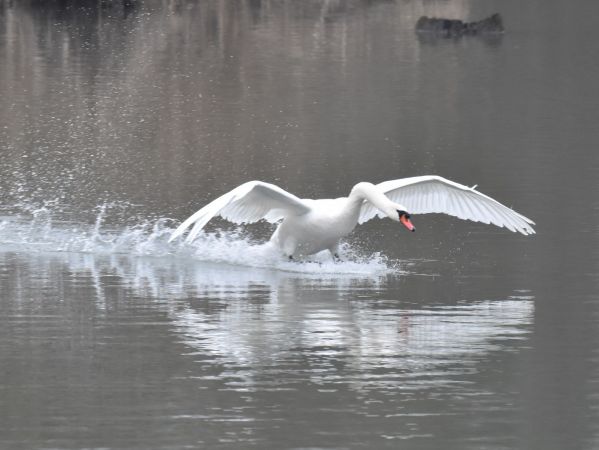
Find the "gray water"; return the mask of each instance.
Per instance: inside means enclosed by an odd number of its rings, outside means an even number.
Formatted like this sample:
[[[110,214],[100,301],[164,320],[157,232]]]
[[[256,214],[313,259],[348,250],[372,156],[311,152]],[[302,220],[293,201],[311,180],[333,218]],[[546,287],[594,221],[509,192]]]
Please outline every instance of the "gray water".
[[[340,1],[149,1],[129,7],[91,2],[0,1],[0,449],[230,449],[599,449],[599,227],[599,48],[596,37],[598,2],[452,0]],[[357,228],[342,245],[343,262],[335,265],[322,254],[306,265],[286,261],[265,243],[273,229],[265,223],[240,228],[216,219],[195,244],[166,243],[177,223],[215,197],[252,178],[273,182],[303,198],[345,196],[357,181],[379,181],[432,173],[474,186],[536,221],[537,235],[527,237],[489,226],[436,215],[413,216],[418,233],[403,232],[391,221],[374,220]],[[422,14],[475,20],[495,12],[502,13],[507,33],[501,36],[439,39],[414,34],[414,24]]]

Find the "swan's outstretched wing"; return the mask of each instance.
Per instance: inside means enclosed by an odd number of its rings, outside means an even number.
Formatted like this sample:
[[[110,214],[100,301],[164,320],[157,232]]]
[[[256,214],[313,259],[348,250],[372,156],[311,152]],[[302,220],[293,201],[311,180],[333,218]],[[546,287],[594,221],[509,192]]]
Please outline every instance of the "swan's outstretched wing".
[[[302,215],[311,210],[307,203],[275,185],[258,181],[251,181],[243,184],[218,198],[202,208],[187,219],[174,231],[170,238],[169,242],[180,236],[193,224],[194,225],[186,240],[190,242],[194,239],[209,220],[217,215],[236,223],[251,223],[264,219],[272,223],[276,222],[287,215]]]
[[[536,233],[533,228],[534,222],[495,200],[471,188],[437,176],[421,176],[417,177],[386,181],[377,185],[391,200],[405,206],[408,212],[416,214],[431,213],[445,213],[463,219],[505,227],[512,231],[527,235]],[[384,217],[384,213],[375,208],[372,204],[366,201],[363,205],[360,213],[359,224],[369,220],[376,216]]]

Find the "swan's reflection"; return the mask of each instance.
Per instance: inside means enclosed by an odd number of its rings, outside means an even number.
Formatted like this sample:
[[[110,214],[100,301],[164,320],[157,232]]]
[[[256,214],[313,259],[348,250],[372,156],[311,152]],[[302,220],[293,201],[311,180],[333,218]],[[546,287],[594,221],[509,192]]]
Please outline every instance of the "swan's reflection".
[[[114,285],[124,292],[119,301],[132,297],[150,299],[152,307],[167,315],[172,324],[170,328],[187,348],[186,355],[203,361],[194,377],[220,377],[234,389],[294,389],[293,374],[299,379],[331,388],[340,383],[358,389],[396,386],[405,389],[418,389],[459,382],[464,375],[477,372],[477,363],[491,352],[504,352],[518,347],[518,341],[526,337],[533,319],[533,300],[523,292],[507,299],[459,302],[450,306],[431,306],[431,299],[422,299],[422,307],[407,307],[400,299],[382,302],[376,300],[377,292],[387,297],[391,294],[384,279],[350,276],[291,273],[193,262],[172,258],[132,258],[124,255],[96,256],[88,254],[66,254],[43,255],[3,253],[0,262],[5,272],[19,272],[11,295],[17,299],[19,291],[36,283],[47,284],[46,289],[62,285],[56,281],[57,274],[69,272],[71,282],[85,283],[95,291],[96,314],[102,314],[114,300]],[[374,292],[374,296],[368,300],[360,300],[359,295]]]
[[[292,303],[293,291],[286,290],[284,296],[279,295],[278,302],[269,303],[259,312],[249,312],[247,305],[237,304],[218,313],[218,317],[190,307],[173,310],[171,317],[184,342],[203,354],[211,354],[218,363],[249,369],[256,374],[267,368],[282,367],[306,373],[313,382],[320,384],[351,382],[355,387],[373,387],[394,384],[408,389],[457,382],[456,376],[475,373],[477,361],[490,352],[510,350],[514,340],[523,339],[532,320],[533,304],[531,300],[515,299],[479,302],[428,310],[395,309],[377,310],[364,306],[357,308],[342,302],[327,307],[324,303],[309,306]],[[263,381],[272,384],[273,379],[267,375]],[[252,384],[255,388],[261,383],[254,379]]]

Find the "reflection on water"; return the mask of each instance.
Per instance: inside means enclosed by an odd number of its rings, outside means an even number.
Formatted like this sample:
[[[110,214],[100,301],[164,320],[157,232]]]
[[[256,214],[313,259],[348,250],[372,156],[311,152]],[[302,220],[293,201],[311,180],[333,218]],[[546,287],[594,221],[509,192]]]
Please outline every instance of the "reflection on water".
[[[331,387],[341,384],[357,389],[401,390],[436,388],[454,383],[460,384],[464,375],[476,373],[476,361],[488,352],[504,350],[505,341],[523,339],[528,332],[532,320],[533,302],[519,299],[482,302],[432,310],[387,309],[382,311],[363,306],[340,311],[328,308],[296,312],[289,315],[289,309],[298,308],[284,303],[269,303],[261,308],[259,318],[273,324],[267,331],[268,339],[264,339],[262,326],[257,331],[244,312],[245,306],[230,307],[217,315],[217,321],[209,314],[188,307],[175,311],[171,317],[178,331],[184,335],[183,342],[198,349],[202,355],[210,354],[222,364],[245,368],[252,375],[246,379],[236,380],[235,386],[247,389],[277,388],[279,383],[287,389],[291,388],[288,380],[278,379],[276,370],[272,368],[264,384],[259,380],[262,367],[267,367],[296,358],[299,350],[308,357],[308,367],[297,367],[296,373],[303,373],[314,383]],[[344,361],[343,371],[335,366],[337,361]],[[293,296],[296,292],[283,289],[285,295]]]
[[[182,389],[191,383],[199,390],[191,404],[179,403],[171,415],[160,420],[177,427],[182,422],[206,426],[217,434],[227,431],[231,442],[253,443],[248,435],[274,443],[293,442],[303,445],[342,439],[343,431],[333,424],[327,438],[288,437],[282,442],[276,432],[265,431],[263,421],[278,423],[281,430],[304,428],[281,417],[294,400],[298,420],[305,420],[306,408],[316,415],[350,418],[384,417],[375,435],[367,438],[384,446],[387,439],[431,439],[434,435],[429,423],[430,418],[451,417],[457,410],[443,410],[441,399],[448,394],[462,408],[460,398],[486,396],[474,382],[485,372],[484,362],[489,356],[510,361],[509,353],[526,344],[534,315],[533,299],[526,292],[515,292],[509,298],[460,300],[449,306],[428,300],[417,306],[402,299],[401,290],[391,294],[395,276],[328,275],[255,269],[176,258],[156,258],[68,253],[18,253],[0,252],[0,298],[3,310],[0,345],[12,369],[4,374],[4,384],[32,401],[31,395],[48,396],[36,386],[37,370],[49,371],[54,357],[61,363],[47,374],[68,378],[70,389],[102,393],[108,399],[120,393],[123,381],[145,370],[157,371],[168,389]],[[156,419],[152,404],[157,392],[134,401],[139,410],[139,425],[144,429]],[[51,427],[41,434],[64,441],[74,428],[67,424],[63,432]],[[104,421],[111,410],[100,407],[80,421]],[[432,404],[424,409],[410,406],[409,399],[429,394]],[[217,392],[227,393],[227,412],[212,402]],[[15,415],[5,426],[6,436],[19,436]],[[33,354],[41,354],[33,372],[23,370]],[[429,282],[429,277],[406,274],[398,276]],[[110,360],[111,368],[97,366],[94,359]],[[370,297],[384,291],[393,296],[384,300]],[[50,406],[38,406],[42,411],[64,400],[48,399]],[[137,390],[155,389],[145,380]],[[148,445],[144,437],[136,437],[135,445]],[[215,444],[210,431],[202,442]],[[240,422],[247,425],[231,429],[229,425]],[[70,414],[83,413],[81,404]],[[157,367],[161,358],[166,358],[166,366]],[[86,433],[93,443],[96,433]],[[0,406],[9,399],[0,395]],[[19,426],[33,427],[29,420]],[[124,410],[122,420],[131,420]],[[66,354],[60,347],[70,345]]]

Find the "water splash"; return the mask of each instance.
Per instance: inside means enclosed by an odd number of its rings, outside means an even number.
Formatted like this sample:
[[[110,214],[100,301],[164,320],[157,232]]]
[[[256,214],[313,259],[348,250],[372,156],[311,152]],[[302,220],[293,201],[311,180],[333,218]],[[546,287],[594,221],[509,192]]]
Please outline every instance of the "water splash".
[[[38,207],[22,208],[20,213],[0,216],[0,249],[33,252],[70,252],[103,255],[120,255],[187,259],[195,261],[314,274],[349,274],[369,276],[378,276],[398,271],[398,263],[390,261],[379,253],[365,254],[347,244],[341,245],[342,262],[334,262],[327,251],[311,256],[309,261],[300,263],[287,260],[272,243],[254,240],[243,228],[228,230],[218,230],[200,235],[192,244],[179,240],[169,244],[168,240],[177,225],[173,220],[164,218],[153,221],[144,221],[131,225],[118,225],[108,220],[112,210],[121,208],[121,204],[105,203],[98,206],[95,221],[89,224],[60,220],[53,212],[53,204],[49,203]]]

